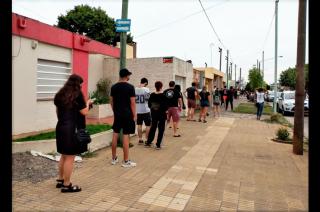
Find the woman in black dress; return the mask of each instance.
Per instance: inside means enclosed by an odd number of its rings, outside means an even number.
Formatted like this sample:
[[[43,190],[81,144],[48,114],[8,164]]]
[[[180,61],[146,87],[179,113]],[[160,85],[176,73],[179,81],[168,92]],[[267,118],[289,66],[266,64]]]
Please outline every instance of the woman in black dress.
[[[72,74],[69,78],[65,84],[57,93],[54,98],[54,102],[56,109],[58,120],[56,127],[56,140],[57,152],[61,153],[61,158],[59,162],[59,176],[56,187],[61,188],[61,192],[77,192],[81,191],[81,187],[72,184],[70,180],[73,169],[74,160],[76,155],[88,151],[87,145],[81,145],[74,140],[75,129],[84,129],[86,125],[85,121],[85,117],[88,113],[91,100],[85,102],[84,97],[81,91],[81,84],[83,83],[83,79],[78,75]]]

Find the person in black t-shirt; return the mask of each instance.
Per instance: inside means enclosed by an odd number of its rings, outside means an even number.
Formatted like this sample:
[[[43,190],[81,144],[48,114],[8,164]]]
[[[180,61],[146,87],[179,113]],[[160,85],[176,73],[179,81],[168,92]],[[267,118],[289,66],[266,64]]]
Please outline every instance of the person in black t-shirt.
[[[145,144],[146,147],[150,147],[155,135],[156,130],[158,127],[158,134],[156,146],[156,149],[160,150],[162,141],[165,128],[165,122],[167,117],[166,112],[168,108],[167,107],[167,100],[163,93],[161,92],[163,84],[159,81],[158,80],[155,84],[156,92],[152,93],[148,101],[148,105],[151,110],[152,122],[147,141]]]
[[[226,86],[224,86],[224,88],[222,90],[222,100],[223,104],[222,102],[221,105],[224,104],[226,105],[228,94],[228,90]]]
[[[112,160],[111,164],[114,165],[118,162],[118,158],[116,154],[117,143],[119,135],[121,128],[123,131],[123,144],[124,162],[121,167],[133,167],[137,164],[129,159],[129,135],[135,133],[136,108],[135,97],[135,87],[128,83],[129,77],[132,73],[125,69],[121,69],[119,74],[120,76],[119,82],[118,82],[111,87],[110,103],[114,113],[114,122],[112,127],[113,131],[112,146]]]
[[[87,144],[81,144],[74,139],[75,131],[81,129],[85,129],[86,125],[85,121],[85,117],[88,113],[92,101],[90,100],[85,101],[84,97],[81,90],[81,84],[83,83],[83,79],[78,75],[72,74],[64,85],[56,94],[54,98],[54,103],[56,107],[57,116],[58,120],[56,127],[56,142],[57,150],[61,155],[59,163],[59,176],[57,180],[56,188],[61,188],[61,192],[77,192],[82,191],[80,187],[76,185],[72,185],[71,181],[70,181],[73,168],[74,161],[75,155],[85,152],[88,150]]]
[[[231,109],[232,111],[233,109],[233,104],[234,94],[235,90],[234,90],[233,86],[230,86],[230,88],[227,92],[227,98],[225,110],[227,111],[228,109],[228,105],[230,101]]]
[[[186,89],[185,94],[187,94],[187,98],[188,114],[187,121],[197,121],[193,118],[194,114],[194,111],[196,107],[196,99],[198,92],[196,88],[196,83],[194,82],[192,82],[192,86]]]
[[[207,122],[206,119],[208,108],[211,104],[211,98],[210,94],[207,90],[206,86],[203,86],[203,88],[201,92],[199,93],[200,99],[200,104],[201,108],[199,116],[199,122],[201,122],[201,116],[203,119],[203,123],[205,123]]]
[[[170,81],[169,85],[169,89],[167,89],[163,92],[167,100],[168,108],[168,116],[167,121],[169,122],[172,116],[173,123],[174,137],[181,137],[181,135],[179,134],[177,134],[177,126],[180,118],[179,113],[181,112],[182,108],[182,98],[180,93],[175,89],[174,90],[175,83],[174,81]]]

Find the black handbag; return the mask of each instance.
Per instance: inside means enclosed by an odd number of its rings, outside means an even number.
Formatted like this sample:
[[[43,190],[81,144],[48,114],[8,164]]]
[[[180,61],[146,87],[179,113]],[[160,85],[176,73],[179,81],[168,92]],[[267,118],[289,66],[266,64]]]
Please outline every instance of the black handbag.
[[[74,120],[76,125],[75,128],[74,139],[75,137],[76,142],[80,144],[81,145],[86,145],[90,143],[91,142],[91,138],[89,132],[85,129],[77,129],[77,122],[78,118],[78,114],[76,111],[75,115],[75,119]]]
[[[81,129],[77,130],[76,128],[75,134],[75,138],[78,143],[82,144],[86,145],[84,144],[89,144],[91,142],[91,138],[90,135],[86,129]]]

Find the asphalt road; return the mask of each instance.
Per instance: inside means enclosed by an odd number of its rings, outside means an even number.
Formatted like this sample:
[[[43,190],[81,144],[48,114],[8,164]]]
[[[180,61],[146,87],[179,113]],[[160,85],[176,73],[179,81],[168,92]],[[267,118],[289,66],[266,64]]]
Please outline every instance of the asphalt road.
[[[309,130],[309,118],[310,117],[306,116],[304,118],[304,135],[307,139],[309,136],[308,137]],[[294,124],[294,114],[289,114],[291,115],[286,115],[285,117],[293,126]],[[268,103],[271,107],[273,104],[272,102],[267,102],[267,105]]]
[[[310,117],[306,116],[304,118],[304,136],[308,138],[309,126],[309,118]],[[294,115],[288,115],[290,116],[285,116],[286,119],[292,124],[294,124]]]

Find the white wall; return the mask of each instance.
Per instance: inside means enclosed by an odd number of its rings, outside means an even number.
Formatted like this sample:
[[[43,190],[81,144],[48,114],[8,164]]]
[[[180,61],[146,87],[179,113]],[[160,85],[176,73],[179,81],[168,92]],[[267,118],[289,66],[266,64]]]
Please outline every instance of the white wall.
[[[103,78],[103,73],[104,61],[105,55],[97,54],[89,54],[88,74],[88,92],[91,93],[96,90],[96,85],[99,80]]]
[[[12,62],[13,84],[13,135],[51,129],[55,128],[57,120],[56,116],[55,107],[52,101],[37,101],[36,95],[37,87],[36,89],[37,79],[37,62],[38,58],[63,62],[71,63],[72,59],[72,52],[68,49],[54,46],[39,42],[36,48],[32,49],[31,45],[33,40],[31,39],[15,36],[13,36],[12,44],[13,52]]]
[[[135,86],[137,86],[140,84],[140,80],[144,77],[148,79],[149,83],[149,87],[151,91],[155,91],[154,85],[156,81],[161,81],[163,84],[163,89],[168,89],[170,80],[175,80],[176,76],[180,77],[185,78],[185,83],[181,86],[184,88],[191,86],[193,75],[193,71],[192,64],[186,62],[177,58],[174,58],[173,63],[163,63],[162,57],[157,57],[155,58],[143,58],[127,59],[126,64],[127,69],[133,73],[130,78],[129,84],[130,83]],[[104,75],[108,77],[114,83],[118,81],[119,77],[119,59],[115,59],[107,58],[105,61]]]

